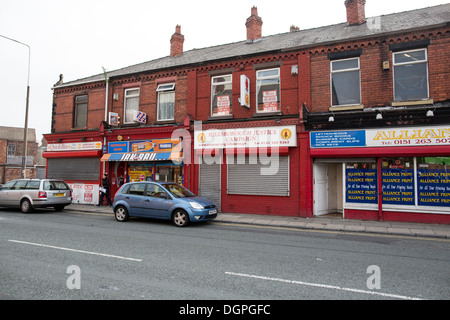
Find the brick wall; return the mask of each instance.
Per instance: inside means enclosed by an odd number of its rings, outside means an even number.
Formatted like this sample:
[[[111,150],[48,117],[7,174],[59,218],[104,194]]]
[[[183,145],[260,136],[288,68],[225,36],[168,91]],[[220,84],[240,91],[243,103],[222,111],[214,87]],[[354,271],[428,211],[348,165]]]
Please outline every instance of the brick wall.
[[[428,69],[430,98],[437,102],[449,99],[450,85],[449,75],[450,71],[450,53],[447,49],[450,41],[448,28],[429,30],[425,33],[414,33],[400,34],[391,38],[375,38],[358,42],[340,43],[334,46],[313,48],[310,52],[311,60],[311,107],[308,111],[315,112],[328,112],[331,105],[330,80],[330,61],[327,53],[356,49],[363,49],[360,58],[361,88],[362,104],[367,108],[381,106],[389,106],[394,101],[392,51],[389,50],[389,44],[403,43],[430,38],[430,44],[427,49],[428,55]],[[383,61],[389,61],[389,70],[383,70],[382,65]]]

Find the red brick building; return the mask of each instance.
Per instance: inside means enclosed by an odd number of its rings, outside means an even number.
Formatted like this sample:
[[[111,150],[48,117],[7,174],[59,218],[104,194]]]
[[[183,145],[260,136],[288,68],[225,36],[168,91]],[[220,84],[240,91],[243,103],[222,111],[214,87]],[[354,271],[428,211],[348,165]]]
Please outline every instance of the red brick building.
[[[49,160],[47,174],[62,177],[67,158],[77,173],[66,179],[84,186],[98,184],[102,170],[108,171],[114,187],[118,185],[122,176],[127,181],[138,179],[169,180],[179,182],[216,202],[223,212],[236,212],[309,217],[338,212],[346,218],[449,223],[450,203],[446,189],[450,140],[448,22],[450,4],[366,19],[364,0],[346,0],[348,22],[307,30],[291,28],[291,32],[263,37],[263,21],[254,6],[246,22],[247,40],[208,48],[183,51],[184,36],[179,25],[171,39],[170,56],[104,74],[55,85],[52,133],[45,137],[54,149],[45,155]],[[428,174],[441,176],[434,185],[421,177]],[[72,143],[79,143],[78,151],[64,150]],[[389,176],[403,175],[403,180],[387,180]],[[86,166],[93,169],[88,173],[83,171]],[[118,115],[120,122],[117,126],[114,120]],[[86,157],[93,163],[82,163]]]

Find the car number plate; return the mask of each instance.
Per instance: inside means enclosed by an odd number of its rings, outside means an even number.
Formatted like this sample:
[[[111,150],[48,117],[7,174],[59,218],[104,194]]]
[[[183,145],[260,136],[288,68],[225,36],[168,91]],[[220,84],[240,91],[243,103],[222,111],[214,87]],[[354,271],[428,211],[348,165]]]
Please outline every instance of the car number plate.
[[[65,195],[64,193],[57,193],[53,195],[56,197],[61,197]]]
[[[209,213],[210,215],[215,214],[217,213],[217,209],[212,209],[214,210],[210,210]]]

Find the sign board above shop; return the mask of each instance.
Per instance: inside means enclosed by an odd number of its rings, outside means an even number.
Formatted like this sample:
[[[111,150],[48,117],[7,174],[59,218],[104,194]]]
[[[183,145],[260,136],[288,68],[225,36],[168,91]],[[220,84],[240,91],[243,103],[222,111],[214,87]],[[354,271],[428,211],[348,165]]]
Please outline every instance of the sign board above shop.
[[[155,139],[149,140],[127,141],[117,141],[108,143],[108,153],[103,156],[101,160],[104,161],[164,161],[168,160],[177,161],[181,161],[182,157],[181,139],[172,139]]]
[[[296,126],[277,126],[275,127],[258,127],[248,128],[226,129],[220,129],[198,130],[194,131],[195,140],[194,145],[194,149],[215,149],[244,148],[261,148],[284,147],[293,147],[297,146]]]
[[[84,142],[70,143],[66,143],[48,144],[47,147],[47,151],[57,152],[58,151],[74,151],[95,150],[101,150],[102,148],[102,142],[95,141],[97,142]]]
[[[380,129],[330,131],[310,132],[310,138],[311,148],[335,148],[358,147],[385,147],[418,146],[450,146],[450,126],[429,126],[425,127],[384,128]]]

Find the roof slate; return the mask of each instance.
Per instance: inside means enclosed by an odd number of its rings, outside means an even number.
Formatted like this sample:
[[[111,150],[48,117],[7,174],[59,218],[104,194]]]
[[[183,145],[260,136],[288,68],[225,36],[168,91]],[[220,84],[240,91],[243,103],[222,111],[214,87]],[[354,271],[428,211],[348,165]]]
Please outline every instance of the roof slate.
[[[331,43],[343,42],[355,39],[368,38],[411,30],[446,25],[450,22],[450,3],[426,8],[368,18],[364,24],[351,26],[345,23],[267,36],[252,43],[243,41],[198,49],[192,49],[174,57],[169,56],[142,63],[108,72],[109,78],[183,66],[234,58],[238,56],[243,57],[277,51],[290,51],[305,48],[311,48]],[[91,82],[104,81],[104,74],[99,74],[81,79],[64,83],[53,88],[79,85]]]

